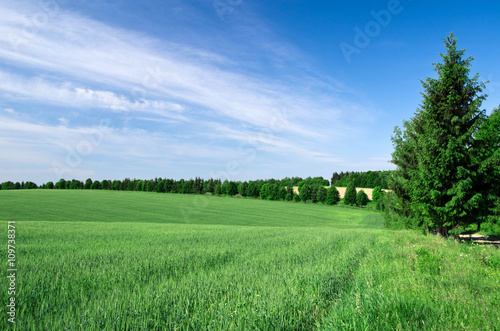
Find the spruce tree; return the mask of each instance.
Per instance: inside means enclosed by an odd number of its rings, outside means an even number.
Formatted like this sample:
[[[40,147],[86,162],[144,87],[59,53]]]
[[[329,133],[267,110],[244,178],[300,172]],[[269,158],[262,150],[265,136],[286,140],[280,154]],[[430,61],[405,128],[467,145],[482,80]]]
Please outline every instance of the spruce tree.
[[[356,188],[353,182],[352,182],[347,186],[344,198],[344,204],[347,205],[351,205],[351,206],[356,204]]]
[[[372,200],[375,201],[379,200],[382,196],[382,192],[383,192],[380,186],[377,186],[373,189],[372,194]]]
[[[361,190],[357,193],[356,198],[356,204],[361,207],[367,205],[369,201],[368,195],[362,190]]]
[[[472,57],[464,58],[465,50],[457,50],[456,40],[452,32],[444,41],[447,54],[440,54],[444,62],[434,65],[439,78],[427,78],[422,84],[424,89],[422,105],[411,120],[404,123],[404,132],[397,128],[393,140],[394,145],[393,162],[398,168],[391,179],[391,187],[397,200],[392,211],[402,216],[409,217],[419,220],[428,228],[435,228],[438,234],[447,236],[449,231],[453,229],[455,234],[469,224],[482,220],[488,215],[488,187],[482,185],[479,174],[481,161],[474,137],[485,118],[485,113],[479,109],[485,97],[482,93],[485,84],[478,82],[479,76],[469,77],[470,67]]]
[[[316,199],[318,202],[325,203],[327,195],[327,189],[325,187],[321,186],[319,186],[317,192],[317,197]]]
[[[329,189],[328,187],[325,203],[329,205],[336,205],[340,200],[340,195],[338,191],[335,186],[332,185]]]
[[[308,201],[306,200],[310,200],[311,196],[311,190],[309,186],[310,185],[304,184],[306,185],[303,185],[300,191],[300,199],[305,203]]]

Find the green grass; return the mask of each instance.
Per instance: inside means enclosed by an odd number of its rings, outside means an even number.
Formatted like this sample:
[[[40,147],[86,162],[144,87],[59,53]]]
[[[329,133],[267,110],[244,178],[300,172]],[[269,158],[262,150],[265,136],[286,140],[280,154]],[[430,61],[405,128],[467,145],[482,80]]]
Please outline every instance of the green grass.
[[[494,330],[500,328],[499,301],[500,257],[497,249],[465,245],[404,231],[396,232],[382,230],[382,214],[356,208],[229,198],[135,192],[26,190],[22,191],[0,191],[0,235],[4,248],[7,240],[7,221],[16,221],[16,255],[18,271],[16,283],[17,322],[15,327],[8,322],[4,303],[0,311],[0,329],[15,328],[22,330],[101,330],[170,329],[192,330],[211,329],[308,330],[312,329],[411,330]],[[7,303],[7,252],[5,248],[0,253],[3,267],[0,273],[4,290],[0,291],[0,302]]]
[[[238,198],[225,198],[213,196],[150,193],[144,192],[69,190],[20,190],[16,191],[0,191],[0,218],[18,221],[32,221],[71,222],[79,221],[88,222],[109,222],[205,224],[287,227],[317,227],[334,225],[336,229],[357,227],[382,229],[381,215],[377,213],[368,213],[359,208],[338,208],[332,206]]]

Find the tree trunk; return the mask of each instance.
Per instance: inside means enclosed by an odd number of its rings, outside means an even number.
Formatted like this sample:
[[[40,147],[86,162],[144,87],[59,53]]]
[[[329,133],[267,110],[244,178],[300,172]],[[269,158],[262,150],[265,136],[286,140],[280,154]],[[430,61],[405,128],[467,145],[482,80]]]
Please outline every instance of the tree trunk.
[[[448,234],[449,228],[446,226],[438,226],[436,231],[436,235],[444,238],[448,238]]]
[[[478,219],[477,226],[477,232],[480,232],[481,228],[481,223]]]

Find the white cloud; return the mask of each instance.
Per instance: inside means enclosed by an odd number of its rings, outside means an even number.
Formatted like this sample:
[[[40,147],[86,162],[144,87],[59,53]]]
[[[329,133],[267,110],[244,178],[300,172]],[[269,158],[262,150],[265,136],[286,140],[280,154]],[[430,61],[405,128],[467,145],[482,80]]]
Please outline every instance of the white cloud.
[[[99,173],[119,164],[136,170],[142,168],[160,169],[172,165],[180,169],[189,164],[219,164],[243,157],[237,150],[242,143],[258,151],[259,157],[265,156],[259,166],[262,170],[269,162],[276,169],[277,160],[286,158],[282,166],[289,166],[292,158],[296,168],[306,168],[313,161],[326,168],[334,164],[345,164],[342,156],[325,152],[333,141],[346,137],[361,136],[367,130],[363,127],[373,119],[368,110],[358,104],[346,101],[339,97],[346,89],[338,81],[321,79],[307,73],[304,65],[291,63],[299,56],[299,51],[290,46],[274,41],[255,43],[256,47],[260,44],[265,54],[272,53],[270,61],[293,71],[283,76],[269,74],[265,65],[255,62],[243,64],[228,54],[219,54],[187,44],[181,45],[110,26],[57,7],[44,10],[23,1],[2,1],[0,5],[0,13],[4,18],[0,23],[0,61],[7,64],[0,72],[0,94],[17,109],[15,113],[5,110],[11,117],[0,118],[0,138],[5,144],[0,154],[16,156],[8,159],[1,155],[2,170],[21,168],[26,164],[37,164],[38,169],[53,169],[52,162],[67,163],[69,151],[84,147],[87,134],[100,130],[105,137],[79,165],[71,168],[75,175],[95,171]],[[74,119],[70,111],[57,115],[50,121],[39,115],[23,113],[22,106],[28,103],[59,106],[76,111],[95,108],[118,112],[135,112],[134,117],[150,124],[176,126],[177,132],[146,129],[130,123],[130,127],[112,129],[106,125],[99,127],[85,127]],[[352,112],[364,114],[360,124],[347,121]],[[52,123],[58,119],[59,126],[32,123]],[[16,117],[21,112],[23,120]]]
[[[110,91],[94,90],[86,88],[76,87],[71,87],[69,83],[58,85],[43,80],[39,78],[28,78],[0,71],[0,92],[6,92],[5,97],[9,99],[21,99],[39,103],[44,103],[76,108],[95,108],[108,109],[118,111],[134,111],[150,113],[166,117],[180,117],[178,113],[182,111],[184,107],[176,103],[158,100],[154,100],[142,99],[133,101],[123,95],[119,95]]]
[[[0,23],[0,58],[24,67],[30,67],[89,82],[105,84],[129,93],[146,95],[153,99],[166,97],[183,104],[208,109],[223,117],[262,127],[268,127],[280,109],[284,109],[296,119],[285,130],[301,135],[318,136],[317,130],[304,126],[301,121],[318,119],[327,114],[339,114],[340,110],[330,106],[339,103],[334,100],[322,100],[310,90],[303,94],[304,87],[291,85],[285,81],[263,79],[257,75],[236,73],[226,69],[221,69],[221,56],[190,48],[158,41],[139,34],[113,28],[98,22],[59,10],[57,17],[38,27],[33,35],[18,47],[19,51],[14,50],[9,35],[22,35],[23,17],[13,14],[20,8],[9,1],[0,9],[12,18]],[[125,108],[129,107],[146,108],[150,106],[147,101],[127,101],[116,95],[109,95],[104,91],[93,91],[90,100],[107,103],[111,107]],[[312,81],[307,81],[308,89]],[[169,107],[161,103],[159,107]],[[63,95],[69,92],[62,90]],[[35,14],[27,13],[28,17]]]

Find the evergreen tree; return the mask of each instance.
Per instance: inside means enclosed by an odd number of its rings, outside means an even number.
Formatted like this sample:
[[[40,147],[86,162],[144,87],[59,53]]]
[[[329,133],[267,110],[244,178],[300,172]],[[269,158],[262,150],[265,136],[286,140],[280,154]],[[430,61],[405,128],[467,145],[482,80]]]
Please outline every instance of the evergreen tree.
[[[92,181],[91,178],[88,178],[85,183],[84,185],[84,189],[90,189],[91,185],[92,185]]]
[[[221,185],[217,184],[214,189],[214,194],[217,195],[222,195],[222,189]]]
[[[287,194],[290,194],[292,198],[294,194],[293,185],[293,179],[291,179],[287,185],[286,188]]]
[[[369,200],[368,195],[362,190],[360,190],[356,195],[356,204],[361,207],[361,206],[365,206],[368,204]]]
[[[2,190],[13,190],[15,186],[15,184],[13,182],[9,181],[2,183]]]
[[[58,182],[55,183],[54,188],[57,189],[65,189],[65,182],[66,182],[65,180],[61,178]]]
[[[191,180],[185,181],[182,186],[181,188],[181,192],[179,193],[186,194],[191,194],[193,189],[194,182],[191,178]]]
[[[93,182],[91,186],[91,189],[101,189],[101,183],[97,180]]]
[[[485,96],[481,94],[485,84],[478,82],[479,76],[469,77],[471,57],[464,58],[465,50],[457,50],[456,41],[452,33],[445,40],[446,54],[441,54],[443,62],[434,65],[439,78],[428,78],[422,82],[424,89],[422,105],[410,121],[404,123],[404,132],[396,128],[393,143],[395,147],[393,162],[398,168],[390,183],[397,200],[391,207],[392,212],[419,220],[417,225],[424,225],[428,228],[435,228],[439,235],[447,236],[452,228],[455,233],[472,223],[484,221],[489,213],[491,189],[488,185],[483,185],[490,180],[481,176],[483,156],[474,138],[486,116],[480,108]]]
[[[119,180],[113,180],[113,181],[111,185],[111,189],[113,190],[117,190],[117,191],[121,189],[121,181]]]
[[[170,193],[172,189],[174,184],[174,180],[172,179],[166,179],[165,182],[165,191],[166,193]]]
[[[373,189],[372,194],[372,199],[373,201],[377,201],[381,198],[382,194],[381,186],[377,186]]]
[[[309,196],[313,204],[318,202],[317,197],[318,191],[320,186],[316,185],[312,185],[308,187],[310,187],[310,191]]]
[[[318,202],[325,203],[327,195],[327,189],[323,186],[319,186],[317,192],[317,197],[316,199]]]
[[[500,184],[500,151],[500,107],[493,110],[492,114],[483,122],[476,136],[476,147],[479,151],[477,154],[479,155],[480,169],[478,170],[479,178],[485,187],[488,187],[490,193],[487,197],[488,204],[487,206],[490,210],[487,221],[489,231],[496,232],[500,229],[496,229],[500,224]],[[481,231],[481,222],[477,222],[477,231]]]
[[[238,187],[238,192],[242,197],[246,197],[247,195],[248,182],[245,181],[245,182],[239,184]]]
[[[279,189],[277,184],[275,183],[274,183],[270,185],[268,189],[269,196],[268,197],[269,200],[278,200],[279,198]]]
[[[127,184],[126,190],[129,191],[134,191],[136,186],[136,181],[134,180],[129,180]]]
[[[250,181],[252,182],[249,182],[247,190],[247,196],[250,197],[257,198],[259,195],[259,189],[256,182],[254,181]]]
[[[269,195],[269,188],[270,184],[266,183],[262,185],[259,191],[259,198],[262,199],[268,199]]]
[[[223,195],[226,195],[227,193],[227,187],[229,183],[230,182],[226,179],[221,185],[221,191]]]
[[[300,192],[300,199],[305,203],[309,200],[311,199],[311,190],[309,186],[309,185],[306,184],[302,186]]]
[[[347,205],[354,205],[357,203],[356,198],[356,188],[353,182],[352,182],[347,186],[344,198],[344,204]]]
[[[230,196],[234,196],[234,195],[238,194],[238,190],[237,185],[235,182],[231,181],[227,184],[226,190],[226,194]]]
[[[335,186],[332,186],[327,190],[327,194],[326,198],[325,203],[329,205],[337,205],[340,200],[340,194],[338,190],[337,190]]]
[[[284,186],[280,186],[278,189],[278,200],[285,200],[287,194],[287,190]]]
[[[332,175],[331,181],[331,185],[334,186],[337,181],[341,179],[340,175],[336,172],[335,171]]]

